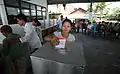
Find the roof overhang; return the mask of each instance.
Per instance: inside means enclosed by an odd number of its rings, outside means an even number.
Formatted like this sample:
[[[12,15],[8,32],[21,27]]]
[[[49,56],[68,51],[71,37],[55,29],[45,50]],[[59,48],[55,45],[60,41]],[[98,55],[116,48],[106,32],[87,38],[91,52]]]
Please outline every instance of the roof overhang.
[[[90,3],[91,0],[47,0],[49,5],[54,4],[60,4],[67,3],[65,4],[72,3]],[[92,0],[92,2],[113,2],[120,1],[120,0]]]

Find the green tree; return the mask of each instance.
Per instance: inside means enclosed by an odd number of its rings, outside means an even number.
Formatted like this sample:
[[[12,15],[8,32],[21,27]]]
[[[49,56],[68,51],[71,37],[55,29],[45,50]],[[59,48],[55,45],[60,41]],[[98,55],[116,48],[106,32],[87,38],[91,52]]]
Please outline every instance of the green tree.
[[[55,13],[54,12],[51,14],[49,14],[49,18],[51,19],[55,19]]]
[[[96,13],[100,13],[100,19],[102,17],[103,13],[103,11],[106,7],[106,3],[105,2],[101,2],[99,3],[95,3],[95,7],[94,12]]]
[[[100,3],[95,3],[95,7],[94,11],[95,13],[100,12],[102,13],[106,6],[106,3],[104,2],[98,2]]]
[[[117,8],[113,8],[112,11],[112,12],[113,13],[109,14],[108,18],[113,20],[117,20],[120,21],[120,8],[118,6]]]
[[[106,8],[106,3],[104,2],[101,2],[97,3],[93,3],[93,4],[92,8],[94,13],[97,14],[95,13],[100,13],[100,17],[102,17],[104,9]],[[90,11],[90,5],[88,5],[88,9],[86,10]]]
[[[103,17],[107,19],[109,15],[110,17],[110,14],[109,13],[111,9],[109,8],[107,8],[103,11],[104,15]]]
[[[90,5],[88,3],[87,10],[88,11],[90,11]]]

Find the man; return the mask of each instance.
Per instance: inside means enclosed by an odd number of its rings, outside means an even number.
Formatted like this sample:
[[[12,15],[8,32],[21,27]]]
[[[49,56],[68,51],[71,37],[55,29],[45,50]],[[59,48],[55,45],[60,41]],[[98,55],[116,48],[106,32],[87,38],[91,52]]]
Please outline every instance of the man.
[[[100,27],[101,32],[100,36],[101,34],[104,38],[105,36],[105,34],[106,26],[104,21],[102,21],[102,23]]]
[[[27,65],[26,65],[27,63],[27,59],[25,58],[29,58],[29,49],[28,51],[29,47],[27,44],[23,43],[21,43],[20,39],[19,41],[20,36],[17,34],[12,33],[12,28],[10,26],[6,25],[5,25],[3,26],[2,26],[0,30],[2,34],[6,37],[3,41],[3,45],[2,52],[3,53],[2,58],[5,58],[3,59],[5,66],[5,74],[26,74]]]
[[[61,31],[62,28],[62,22],[64,18],[63,19],[63,15],[61,15],[60,18],[60,20],[58,20],[58,26]]]
[[[25,36],[20,38],[21,42],[28,42],[32,49],[31,52],[32,53],[36,50],[40,48],[41,47],[41,43],[37,34],[32,24],[28,24],[27,21],[27,19],[25,15],[23,14],[19,14],[18,16],[17,14],[17,18],[16,16],[18,24],[24,28]]]
[[[82,22],[82,33],[85,33],[86,35],[87,26],[85,22],[85,19],[83,19]]]

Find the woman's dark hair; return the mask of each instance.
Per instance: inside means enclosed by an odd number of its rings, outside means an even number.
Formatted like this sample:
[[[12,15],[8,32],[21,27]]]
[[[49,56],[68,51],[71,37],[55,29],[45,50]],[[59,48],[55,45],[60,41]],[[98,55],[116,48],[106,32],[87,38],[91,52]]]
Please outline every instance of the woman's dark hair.
[[[65,19],[64,21],[63,19],[62,26],[65,22],[69,22],[72,27],[72,23],[71,20],[67,19]]]
[[[27,22],[27,17],[23,14],[19,14],[15,17],[21,20],[25,20],[23,21]]]
[[[37,22],[37,26],[41,26],[41,24],[35,17],[33,20],[36,24]]]
[[[5,32],[6,33],[12,33],[12,28],[10,26],[6,25],[2,26],[0,29],[1,33]]]

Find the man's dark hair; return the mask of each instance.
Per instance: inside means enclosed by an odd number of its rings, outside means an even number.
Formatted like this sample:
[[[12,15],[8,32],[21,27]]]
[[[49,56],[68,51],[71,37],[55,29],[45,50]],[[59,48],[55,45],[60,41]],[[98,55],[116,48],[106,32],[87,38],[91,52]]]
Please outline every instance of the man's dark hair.
[[[63,18],[63,15],[59,16]]]
[[[1,33],[5,32],[6,33],[12,33],[12,28],[10,26],[6,25],[2,26],[0,29]]]
[[[88,24],[91,24],[91,22],[88,22]]]
[[[21,20],[25,20],[23,21],[27,22],[27,17],[23,14],[19,14],[15,17]]]
[[[69,22],[72,27],[72,23],[71,20],[67,19],[65,19],[64,21],[63,19],[62,26],[65,22]]]
[[[41,26],[41,24],[36,17],[35,19],[34,17],[33,21],[38,24],[37,25],[37,26]]]
[[[83,22],[85,22],[85,19],[83,19]]]
[[[102,21],[102,23],[105,23],[105,21]]]

